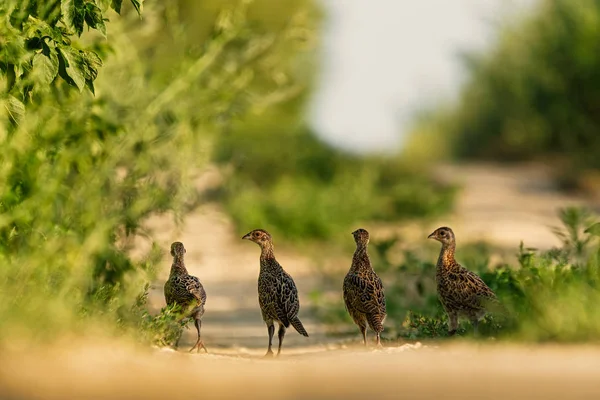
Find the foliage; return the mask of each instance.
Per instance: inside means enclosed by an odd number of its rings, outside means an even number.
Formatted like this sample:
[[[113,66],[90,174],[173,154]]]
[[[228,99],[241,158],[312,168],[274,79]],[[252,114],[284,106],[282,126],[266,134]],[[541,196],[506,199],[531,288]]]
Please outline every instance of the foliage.
[[[505,160],[551,159],[554,166],[559,166],[564,174],[584,168],[599,168],[600,137],[597,133],[600,126],[600,116],[596,106],[600,100],[600,30],[600,2],[593,0],[574,1],[564,0],[543,0],[536,3],[529,12],[521,16],[514,16],[499,30],[497,42],[482,54],[471,54],[464,58],[469,77],[463,86],[457,104],[438,110],[435,123],[426,122],[416,129],[415,135],[434,127],[438,137],[448,143],[458,157]],[[577,172],[574,178],[581,178]]]
[[[26,103],[41,100],[40,93],[48,90],[49,86],[60,87],[59,83],[54,81],[58,79],[82,91],[86,87],[94,94],[94,84],[102,63],[100,55],[89,47],[81,48],[74,40],[74,35],[81,36],[85,26],[100,33],[106,38],[107,32],[105,23],[108,10],[112,9],[120,13],[123,0],[109,1],[87,0],[83,1],[67,0],[44,2],[26,0],[21,2],[11,1],[5,2],[0,10],[0,15],[5,22],[0,29],[0,51],[2,55],[0,70],[6,80],[6,89],[3,97],[14,122],[23,115]],[[137,11],[141,12],[141,0],[131,0]],[[106,50],[105,46],[101,46],[100,50]]]
[[[200,200],[192,181],[208,160],[212,140],[256,104],[268,104],[275,108],[281,97],[271,97],[289,89],[290,80],[276,83],[269,79],[266,64],[294,65],[290,55],[272,44],[276,42],[283,46],[304,39],[289,32],[310,30],[304,19],[296,17],[303,5],[288,10],[287,25],[276,32],[253,17],[257,12],[249,2],[203,3],[214,8],[204,24],[204,35],[195,37],[195,47],[190,49],[183,17],[175,12],[187,2],[148,6],[140,21],[141,1],[133,0],[128,13],[122,1],[57,1],[43,2],[8,0],[0,8],[4,23],[0,25],[0,101],[5,112],[0,113],[0,246],[0,334],[6,341],[12,334],[24,339],[50,339],[61,332],[83,330],[94,324],[112,333],[148,325],[168,330],[172,309],[151,321],[134,305],[144,282],[152,278],[163,251],[153,242],[153,234],[142,227],[146,218],[156,213],[169,213],[179,220]],[[150,250],[133,258],[131,250],[136,237],[146,241]],[[159,55],[178,50],[178,56],[166,60]],[[123,14],[108,25],[106,16],[116,16],[112,9]],[[101,35],[109,29],[108,41]]]
[[[142,339],[145,342],[151,343],[156,346],[163,347],[171,347],[176,346],[179,339],[185,327],[189,321],[181,318],[181,307],[176,303],[170,306],[163,307],[158,314],[152,315],[147,311],[146,300],[148,294],[147,290],[141,295],[135,309],[141,316],[138,328],[143,336]]]
[[[563,226],[554,230],[563,241],[561,247],[544,251],[528,248],[521,244],[517,254],[517,265],[500,265],[493,268],[489,265],[490,249],[482,245],[464,246],[458,249],[457,256],[464,266],[479,273],[482,278],[498,296],[501,306],[487,315],[480,325],[480,333],[482,337],[492,336],[506,339],[536,341],[582,341],[597,340],[600,333],[600,314],[596,305],[600,299],[600,245],[596,225],[590,225],[593,218],[588,211],[575,208],[566,208],[559,213]],[[447,336],[447,319],[437,298],[434,281],[435,267],[432,263],[420,260],[409,252],[405,253],[403,262],[397,265],[387,262],[385,257],[392,247],[385,244],[383,259],[377,250],[373,251],[374,267],[380,274],[384,283],[388,308],[386,327],[387,335],[397,335],[408,338],[417,339]],[[344,309],[340,299],[336,302],[327,302],[328,308],[319,315],[325,321],[331,324],[352,324],[348,318],[339,318]],[[458,333],[471,335],[471,326],[464,320]]]
[[[455,189],[437,184],[423,172],[417,172],[407,168],[397,158],[369,157],[346,154],[331,148],[317,140],[312,133],[302,126],[284,129],[271,118],[259,128],[250,124],[237,130],[229,136],[220,140],[215,150],[217,162],[229,165],[231,172],[221,196],[228,210],[242,231],[258,227],[264,227],[279,237],[295,240],[324,240],[335,241],[351,232],[358,224],[367,221],[393,221],[401,219],[429,217],[440,215],[450,209]]]

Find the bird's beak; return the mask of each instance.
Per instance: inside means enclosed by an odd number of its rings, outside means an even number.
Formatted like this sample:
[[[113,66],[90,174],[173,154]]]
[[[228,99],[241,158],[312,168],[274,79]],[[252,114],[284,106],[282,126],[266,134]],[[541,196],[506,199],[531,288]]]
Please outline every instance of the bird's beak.
[[[241,238],[244,239],[250,240],[251,238],[251,233],[249,233],[245,235]]]
[[[433,233],[432,233],[426,238],[431,239],[435,239],[435,232]]]

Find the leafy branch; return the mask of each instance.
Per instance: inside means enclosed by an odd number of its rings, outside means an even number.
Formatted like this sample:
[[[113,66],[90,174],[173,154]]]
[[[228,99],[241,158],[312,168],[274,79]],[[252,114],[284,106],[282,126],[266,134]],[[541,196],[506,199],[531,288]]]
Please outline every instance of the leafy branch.
[[[26,0],[21,2],[13,1],[0,7],[0,15],[6,23],[0,27],[0,75],[7,83],[4,87],[5,106],[12,120],[16,122],[24,112],[26,103],[32,100],[36,92],[46,90],[50,87],[60,85],[57,77],[81,92],[86,88],[94,93],[94,82],[103,63],[98,53],[89,49],[76,47],[72,40],[74,36],[80,37],[86,26],[106,37],[106,14],[111,9],[120,14],[123,0],[64,0],[52,2],[40,2]],[[130,0],[139,15],[142,10],[142,0]]]

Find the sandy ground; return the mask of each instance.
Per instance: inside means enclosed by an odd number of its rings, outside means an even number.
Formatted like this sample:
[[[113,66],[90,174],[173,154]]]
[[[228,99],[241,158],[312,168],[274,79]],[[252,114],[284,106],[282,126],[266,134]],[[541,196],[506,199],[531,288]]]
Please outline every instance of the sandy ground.
[[[484,399],[501,398],[600,398],[600,347],[528,347],[446,341],[439,346],[390,342],[384,350],[365,350],[350,343],[327,337],[325,328],[311,316],[310,292],[320,286],[312,258],[287,248],[275,248],[277,259],[294,278],[299,289],[302,305],[300,316],[311,337],[305,339],[290,328],[285,340],[283,357],[275,360],[260,359],[266,350],[267,333],[258,308],[256,283],[260,250],[255,244],[241,240],[226,215],[216,205],[208,205],[190,215],[178,229],[168,217],[155,217],[148,226],[156,231],[159,243],[167,249],[172,241],[181,240],[187,247],[186,263],[190,272],[200,278],[208,292],[207,310],[203,320],[203,338],[211,354],[186,354],[185,350],[195,339],[194,329],[187,329],[181,341],[181,352],[164,349],[141,349],[132,345],[105,343],[69,345],[67,349],[59,347],[35,353],[2,354],[7,362],[0,363],[0,398],[26,398],[183,398],[362,398],[369,397],[422,399],[435,397]],[[599,206],[584,199],[560,194],[555,191],[542,168],[519,169],[490,166],[448,166],[439,168],[440,179],[451,180],[463,185],[455,213],[429,226],[418,225],[416,239],[440,225],[451,225],[462,240],[484,239],[515,248],[523,237],[529,245],[545,248],[558,243],[547,227],[558,225],[557,208],[572,205]],[[171,262],[165,258],[163,271],[151,289],[150,304],[155,311],[163,306],[162,286]]]
[[[336,350],[286,356],[275,360],[219,355],[191,355],[169,351],[145,351],[107,344],[92,346],[70,346],[68,351],[54,349],[40,354],[30,353],[0,364],[0,386],[2,399],[152,399],[247,398],[270,399],[368,399],[373,398],[396,399],[597,399],[600,395],[598,376],[600,369],[600,349],[584,347],[545,347],[531,348],[508,346],[445,345],[439,348],[410,345],[376,351]]]

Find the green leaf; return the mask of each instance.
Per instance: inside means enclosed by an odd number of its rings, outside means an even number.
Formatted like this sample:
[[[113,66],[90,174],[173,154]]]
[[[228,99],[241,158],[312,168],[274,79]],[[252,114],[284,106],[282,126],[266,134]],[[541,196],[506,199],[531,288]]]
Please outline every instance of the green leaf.
[[[82,57],[78,51],[69,47],[60,46],[58,49],[61,56],[64,62],[64,71],[70,80],[63,76],[70,84],[74,84],[81,92],[85,86],[85,66]]]
[[[44,40],[44,37],[48,37],[59,44],[64,42],[63,28],[59,27],[52,27],[41,20],[35,18],[30,15],[27,20],[23,25],[23,32],[25,36],[29,39],[36,37]]]
[[[600,223],[595,223],[584,231],[584,232],[594,236],[600,236]]]
[[[95,89],[93,81],[89,80],[86,80],[86,86],[90,91],[94,96],[95,94]]]
[[[98,55],[94,52],[90,51],[84,51],[81,53],[84,70],[84,75],[86,80],[91,80],[91,81],[95,80],[98,74],[98,70],[102,65],[102,61]]]
[[[23,116],[25,112],[25,106],[22,102],[12,95],[8,95],[7,102],[5,106],[10,118],[14,123],[18,123]]]
[[[102,14],[101,9],[94,3],[89,2],[85,4],[85,21],[90,28],[99,30],[105,38],[106,36],[106,28]]]
[[[36,54],[33,59],[33,76],[37,78],[39,84],[45,86],[50,84],[55,78],[58,73],[59,65],[58,56],[53,50],[49,50],[48,55],[41,53]]]
[[[62,16],[67,26],[75,30],[75,31],[79,37],[82,34],[84,26],[85,14],[85,8],[83,0],[61,0],[61,8]]]
[[[111,0],[111,8],[112,8],[119,14],[120,14],[123,0]]]
[[[132,5],[133,5],[137,12],[140,17],[141,17],[141,14],[143,6],[143,1],[145,0],[131,0]]]

